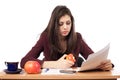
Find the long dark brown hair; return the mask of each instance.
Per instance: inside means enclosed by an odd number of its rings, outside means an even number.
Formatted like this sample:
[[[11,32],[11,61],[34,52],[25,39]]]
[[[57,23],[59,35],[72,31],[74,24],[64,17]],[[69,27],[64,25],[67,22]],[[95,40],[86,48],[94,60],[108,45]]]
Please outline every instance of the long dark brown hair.
[[[55,60],[59,58],[58,54],[61,54],[62,52],[62,50],[60,49],[62,49],[60,45],[61,45],[60,42],[59,36],[60,38],[59,31],[59,21],[61,17],[65,15],[69,15],[71,19],[71,24],[72,22],[71,26],[71,30],[69,34],[68,35],[67,37],[66,35],[67,47],[66,53],[70,53],[74,50],[76,43],[77,38],[76,35],[74,27],[74,17],[73,17],[71,12],[66,6],[60,5],[58,6],[56,6],[53,11],[51,15],[51,17],[49,21],[48,25],[44,32],[47,32],[48,37],[50,44],[51,58]]]

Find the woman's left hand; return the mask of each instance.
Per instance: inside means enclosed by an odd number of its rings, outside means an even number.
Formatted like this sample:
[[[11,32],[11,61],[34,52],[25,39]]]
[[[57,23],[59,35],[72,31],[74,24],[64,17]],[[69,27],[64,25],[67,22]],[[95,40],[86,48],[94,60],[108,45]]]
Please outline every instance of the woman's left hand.
[[[112,66],[111,60],[107,60],[103,61],[100,65],[99,67],[98,65],[98,68],[105,71],[108,70],[112,70],[113,67]]]

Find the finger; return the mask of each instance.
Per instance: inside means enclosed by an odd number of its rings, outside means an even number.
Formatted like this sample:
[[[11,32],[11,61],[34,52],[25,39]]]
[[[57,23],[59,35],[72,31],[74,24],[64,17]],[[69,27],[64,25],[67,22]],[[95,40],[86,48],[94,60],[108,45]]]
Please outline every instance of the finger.
[[[70,61],[71,60],[67,60],[66,59],[67,63],[74,65],[74,62]]]
[[[100,69],[104,70],[112,70],[112,66],[108,65],[109,66],[105,66]]]
[[[62,59],[66,59],[64,58],[68,55],[64,54],[61,58]]]
[[[74,63],[70,61],[66,60],[65,59],[62,63],[62,67],[66,68],[70,68],[73,64],[74,66]]]
[[[112,68],[112,64],[105,64],[107,65],[103,65],[99,67],[100,69],[105,70],[111,70]]]
[[[103,62],[96,68],[104,68],[106,66],[110,66],[108,65],[112,66],[112,65],[111,61],[107,61],[109,60]]]
[[[109,60],[105,60],[100,63],[103,64],[111,63],[111,60],[107,59]]]
[[[109,60],[105,60],[102,62],[101,63],[99,67],[105,67],[103,66],[107,65],[111,64],[111,61]]]
[[[109,65],[105,67],[104,70],[112,70],[112,65]]]

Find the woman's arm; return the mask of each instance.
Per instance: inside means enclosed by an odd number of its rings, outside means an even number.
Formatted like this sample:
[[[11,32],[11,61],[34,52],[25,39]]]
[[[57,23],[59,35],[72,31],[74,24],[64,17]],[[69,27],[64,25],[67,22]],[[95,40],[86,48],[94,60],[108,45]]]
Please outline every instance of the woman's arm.
[[[21,63],[20,64],[21,68],[24,68],[24,64],[28,61],[33,60],[34,61],[38,61],[41,65],[43,62],[44,61],[37,59],[40,55],[40,54],[43,50],[44,49],[43,46],[45,40],[44,39],[45,36],[42,34],[37,42],[34,46],[35,47],[31,47],[33,48],[25,55],[27,56],[25,56],[21,59]]]
[[[83,39],[81,34],[79,33],[77,33],[77,47],[80,47],[79,52],[86,60],[87,58],[90,54],[95,53],[93,51]]]
[[[69,68],[74,65],[74,62],[70,61],[65,59],[66,55],[66,54],[61,57],[61,58],[56,61],[44,61],[44,62],[42,66],[42,68],[53,68],[62,69]]]

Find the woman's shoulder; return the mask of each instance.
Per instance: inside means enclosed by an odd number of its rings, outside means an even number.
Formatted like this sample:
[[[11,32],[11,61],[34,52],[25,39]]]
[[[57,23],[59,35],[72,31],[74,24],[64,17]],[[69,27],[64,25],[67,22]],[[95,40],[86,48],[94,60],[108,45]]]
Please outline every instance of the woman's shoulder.
[[[47,32],[43,32],[41,33],[39,38],[42,39],[46,39],[47,37]]]
[[[82,38],[82,37],[81,33],[77,32],[76,31],[77,38]]]
[[[47,36],[47,32],[43,32],[42,31],[41,36]]]

